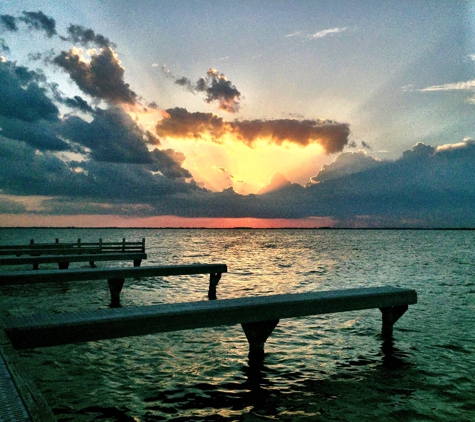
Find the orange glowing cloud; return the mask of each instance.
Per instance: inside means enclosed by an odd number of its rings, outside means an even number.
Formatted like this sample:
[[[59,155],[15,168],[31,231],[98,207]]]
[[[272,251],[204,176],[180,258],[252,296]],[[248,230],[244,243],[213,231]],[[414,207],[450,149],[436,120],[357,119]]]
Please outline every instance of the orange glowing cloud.
[[[156,128],[157,135],[162,137],[188,139],[203,139],[210,138],[213,142],[220,143],[227,137],[231,137],[251,147],[258,141],[265,140],[270,144],[281,145],[285,142],[305,147],[311,144],[319,144],[327,154],[341,151],[347,145],[350,132],[348,124],[335,122],[330,120],[304,120],[286,119],[264,120],[251,120],[227,122],[220,117],[211,113],[196,112],[192,114],[183,108],[175,108],[166,110],[168,116],[157,123]]]

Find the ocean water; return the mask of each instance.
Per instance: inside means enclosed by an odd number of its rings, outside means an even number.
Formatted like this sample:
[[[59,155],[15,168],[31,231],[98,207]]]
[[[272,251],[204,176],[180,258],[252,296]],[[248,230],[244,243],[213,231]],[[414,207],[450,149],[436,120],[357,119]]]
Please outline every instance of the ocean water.
[[[21,351],[22,362],[60,421],[475,421],[475,231],[373,230],[283,230],[35,229],[0,229],[0,245],[34,242],[69,241],[98,241],[139,240],[145,236],[148,259],[143,264],[225,263],[229,267],[218,285],[218,299],[225,298],[385,285],[413,288],[418,292],[418,303],[410,308],[395,325],[393,339],[384,341],[380,335],[381,315],[379,309],[282,320],[267,341],[263,363],[255,365],[248,361],[248,345],[240,326],[193,330]],[[106,281],[0,287],[0,305],[3,315],[10,315],[106,308],[110,302]],[[207,275],[127,280],[122,293],[123,306],[207,300]],[[97,264],[129,266],[130,262]],[[87,267],[87,263],[78,263],[70,267]]]

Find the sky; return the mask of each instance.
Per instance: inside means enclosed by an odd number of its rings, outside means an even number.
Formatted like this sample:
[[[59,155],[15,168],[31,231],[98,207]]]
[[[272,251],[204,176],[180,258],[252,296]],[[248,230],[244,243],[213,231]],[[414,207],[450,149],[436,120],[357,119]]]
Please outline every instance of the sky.
[[[80,1],[4,0],[0,5],[0,227],[24,226],[149,227],[416,227],[475,227],[475,6],[473,1],[273,1],[140,1],[84,0]]]

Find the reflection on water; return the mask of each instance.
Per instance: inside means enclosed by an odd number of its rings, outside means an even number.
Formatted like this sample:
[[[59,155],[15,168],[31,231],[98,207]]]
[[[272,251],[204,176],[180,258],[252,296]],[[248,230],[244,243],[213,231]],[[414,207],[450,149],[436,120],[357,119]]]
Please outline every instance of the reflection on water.
[[[49,348],[22,352],[23,363],[60,419],[67,421],[286,421],[472,421],[475,410],[473,394],[475,358],[475,316],[474,285],[475,239],[472,231],[256,230],[82,230],[52,229],[48,230],[0,230],[1,243],[17,243],[51,241],[58,237],[63,241],[82,239],[111,241],[123,238],[135,240],[145,237],[149,259],[143,265],[206,263],[226,263],[230,272],[223,275],[217,290],[218,299],[237,297],[384,285],[404,286],[418,290],[419,303],[411,307],[397,323],[391,340],[384,341],[380,335],[381,315],[379,309],[280,321],[267,342],[263,361],[249,361],[246,337],[239,326],[196,330]],[[3,313],[9,315],[31,314],[40,310],[50,312],[106,308],[110,300],[107,282],[90,282],[6,287],[1,289],[0,304]],[[123,306],[144,305],[208,299],[208,275],[126,280],[121,297]]]

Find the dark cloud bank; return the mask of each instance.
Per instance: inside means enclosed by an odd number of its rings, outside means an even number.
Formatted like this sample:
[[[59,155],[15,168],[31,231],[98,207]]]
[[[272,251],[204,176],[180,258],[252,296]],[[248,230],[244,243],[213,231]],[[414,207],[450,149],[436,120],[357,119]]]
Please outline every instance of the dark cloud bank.
[[[178,107],[166,111],[167,117],[157,123],[155,134],[144,132],[130,116],[123,111],[121,105],[139,105],[138,96],[124,80],[124,71],[110,41],[101,35],[80,26],[70,25],[66,36],[58,36],[54,20],[39,12],[25,12],[19,17],[1,15],[0,22],[2,30],[13,33],[24,27],[45,32],[45,36],[99,49],[89,62],[82,61],[74,47],[56,54],[47,60],[47,64],[66,72],[85,96],[67,97],[41,73],[5,60],[0,61],[0,189],[4,199],[0,202],[0,213],[25,213],[25,208],[8,195],[50,197],[37,212],[54,215],[79,214],[114,214],[133,217],[167,215],[187,217],[243,217],[291,219],[313,217],[333,217],[340,226],[371,225],[375,226],[450,227],[475,226],[475,140],[469,140],[436,148],[419,143],[395,161],[380,161],[365,152],[344,152],[350,132],[348,124],[326,120],[267,120],[227,121],[211,113],[190,112]],[[230,188],[217,193],[199,187],[184,166],[185,155],[170,149],[160,149],[160,137],[174,137],[191,140],[207,137],[218,144],[228,134],[251,147],[259,138],[278,145],[287,142],[305,146],[311,143],[319,143],[327,153],[340,153],[332,164],[325,166],[304,186],[291,183],[281,175],[275,175],[269,187],[262,189],[260,195],[239,195]],[[220,109],[236,113],[240,92],[218,72],[208,72],[207,77],[195,84],[183,79],[176,83],[206,94],[205,101],[216,101]],[[60,106],[70,111],[60,115]],[[3,51],[7,51],[6,41],[2,40]]]

